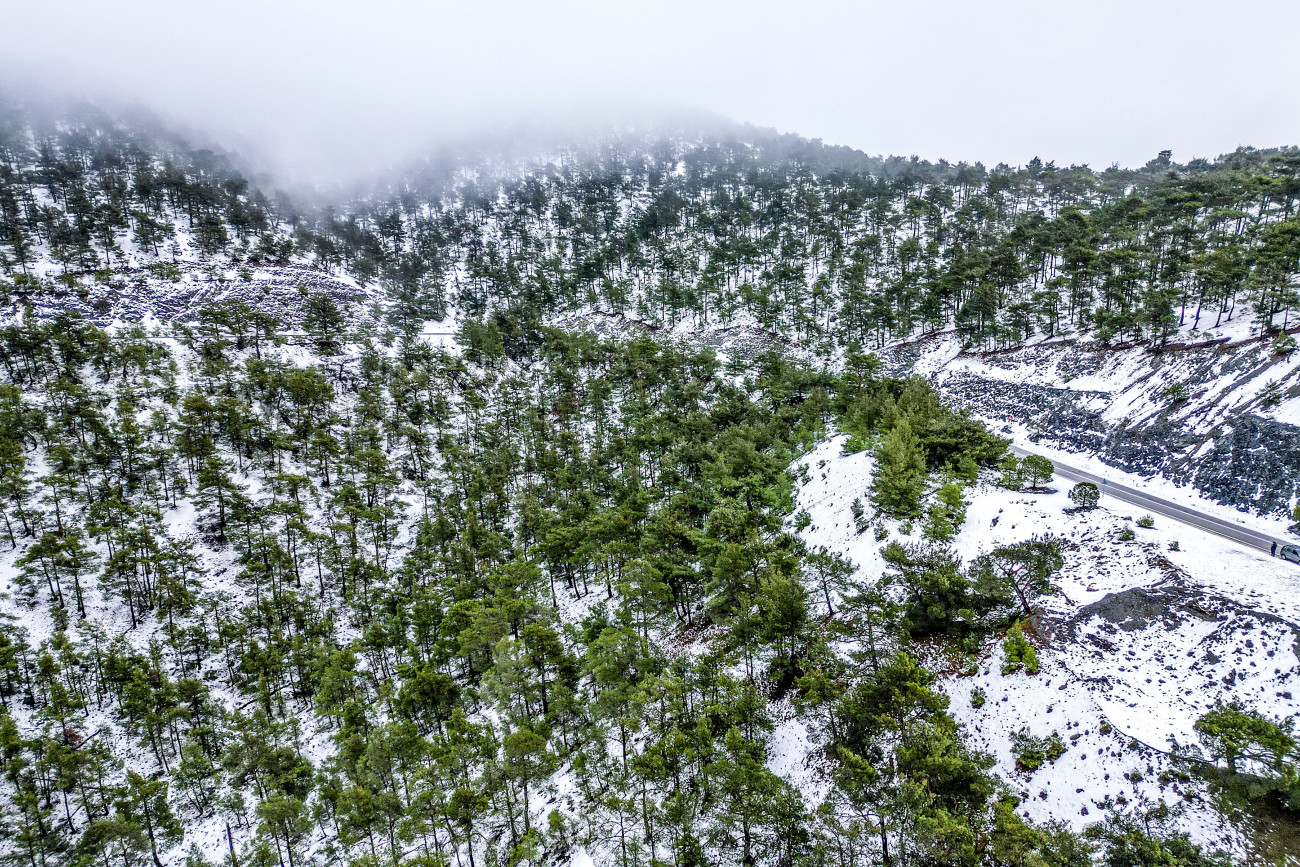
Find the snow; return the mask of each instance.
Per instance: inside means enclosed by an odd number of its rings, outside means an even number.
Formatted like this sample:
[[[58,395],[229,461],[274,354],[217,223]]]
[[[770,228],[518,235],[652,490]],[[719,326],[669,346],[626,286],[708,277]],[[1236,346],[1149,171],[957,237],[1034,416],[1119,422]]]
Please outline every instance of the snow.
[[[1174,743],[1195,747],[1194,722],[1217,703],[1236,700],[1277,720],[1300,715],[1300,660],[1297,656],[1300,616],[1300,568],[1218,537],[1160,517],[1152,529],[1135,528],[1137,538],[1127,543],[1117,538],[1135,510],[1105,498],[1097,510],[1076,513],[1059,481],[1042,494],[997,489],[987,480],[968,490],[967,518],[953,546],[965,562],[992,547],[1047,533],[1065,540],[1064,567],[1054,578],[1056,592],[1040,601],[1042,614],[1029,633],[1041,660],[1039,674],[1001,674],[1002,648],[995,637],[979,653],[977,672],[942,674],[939,682],[971,744],[995,757],[997,773],[1025,799],[1020,809],[1035,821],[1062,820],[1078,829],[1103,817],[1110,804],[1164,801],[1176,810],[1175,825],[1206,845],[1243,851],[1247,843],[1240,830],[1226,823],[1195,784],[1180,783],[1168,753]],[[797,509],[806,511],[812,522],[800,533],[811,549],[824,546],[854,562],[857,582],[873,583],[884,570],[880,542],[870,530],[858,534],[850,509],[855,497],[867,502],[873,462],[867,453],[843,455],[843,435],[822,442],[794,466],[795,477],[806,477],[797,494]],[[1011,737],[1023,728],[1038,738],[1056,732],[1068,746],[1065,755],[1030,774],[1016,769]],[[1183,600],[1182,607],[1149,617],[1108,615],[1104,604],[1081,615],[1082,609],[1137,588]],[[786,719],[776,729],[771,767],[793,781],[804,771],[798,753],[813,754],[805,729]],[[977,686],[988,696],[983,708],[972,707],[971,694]],[[897,523],[886,521],[892,539],[900,537]],[[1153,493],[1163,493],[1158,483],[1146,483]],[[1071,454],[1071,463],[1092,468]]]
[[[778,721],[769,739],[767,764],[770,770],[788,782],[802,795],[805,805],[812,810],[824,801],[830,789],[829,780],[820,772],[813,758],[815,746],[807,724],[797,716],[788,699],[784,698],[781,702],[773,703],[770,709]]]
[[[1258,514],[1212,500],[1200,495],[1195,488],[1178,484],[1159,475],[1143,476],[1123,471],[1104,462],[1092,454],[1067,451],[1042,442],[1033,442],[1031,432],[1023,425],[1009,422],[998,429],[999,434],[1009,439],[1014,445],[1060,463],[1125,485],[1179,505],[1187,507],[1268,535],[1283,539],[1291,535],[1287,529],[1289,522],[1279,517]],[[1141,506],[1115,502],[1114,507],[1125,514],[1142,514]],[[1232,542],[1232,548],[1240,547]]]

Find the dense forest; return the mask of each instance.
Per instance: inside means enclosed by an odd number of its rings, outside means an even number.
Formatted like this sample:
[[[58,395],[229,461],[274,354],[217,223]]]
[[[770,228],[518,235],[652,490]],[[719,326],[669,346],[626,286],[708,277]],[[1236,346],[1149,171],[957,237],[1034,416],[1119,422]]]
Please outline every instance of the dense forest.
[[[934,668],[969,665],[989,641],[1005,641],[1016,667],[1036,665],[1022,626],[1061,565],[1060,540],[1032,535],[966,563],[949,547],[976,482],[1037,486],[1052,465],[1009,457],[1005,442],[945,403],[924,380],[886,377],[868,348],[921,330],[957,326],[971,342],[995,345],[1071,328],[1108,340],[1165,340],[1184,322],[1245,314],[1282,326],[1290,312],[1300,230],[1300,153],[1243,151],[1211,164],[1157,160],[1139,171],[968,166],[885,160],[745,129],[720,140],[660,138],[556,154],[500,180],[453,159],[415,168],[392,191],[317,210],[256,191],[228,158],[97,115],[36,122],[10,110],[0,142],[0,241],[13,315],[0,331],[0,507],[7,620],[0,625],[0,860],[28,867],[72,865],[559,864],[583,850],[612,865],[1109,865],[1226,863],[1163,825],[1162,810],[1114,807],[1083,832],[1033,822],[954,720]],[[241,267],[310,262],[388,290],[376,322],[357,329],[333,297],[311,294],[301,335],[243,302],[210,303],[162,334],[65,315],[46,321],[20,315],[31,297],[199,255]],[[875,458],[875,481],[853,505],[853,519],[885,546],[886,575],[859,576],[843,557],[804,545],[792,464],[817,441],[838,431]],[[596,309],[662,322],[752,320],[817,347],[843,349],[842,365],[811,367],[773,352],[733,360],[648,338],[610,340],[551,327],[555,312]],[[1290,730],[1240,710],[1207,717],[1204,742],[1213,756],[1275,759],[1267,791],[1297,797]],[[826,797],[815,802],[769,766],[772,732],[784,712],[807,720]],[[454,348],[433,347],[416,332],[454,306],[463,316]]]

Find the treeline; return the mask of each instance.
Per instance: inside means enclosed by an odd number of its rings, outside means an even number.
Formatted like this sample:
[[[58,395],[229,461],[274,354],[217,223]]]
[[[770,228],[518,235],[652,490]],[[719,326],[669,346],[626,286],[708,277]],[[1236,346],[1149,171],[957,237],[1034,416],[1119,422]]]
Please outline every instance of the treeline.
[[[1263,329],[1293,327],[1300,253],[1300,151],[1242,149],[1216,159],[1176,163],[1166,151],[1139,169],[1063,167],[1036,159],[1021,167],[882,158],[749,128],[687,136],[632,135],[600,145],[555,149],[531,162],[502,163],[472,156],[431,158],[359,197],[300,218],[284,198],[268,201],[222,158],[97,114],[33,122],[9,108],[0,127],[0,266],[23,282],[34,259],[49,257],[69,276],[121,262],[124,248],[166,261],[175,243],[243,263],[305,261],[388,288],[393,323],[408,330],[456,305],[473,316],[503,310],[525,323],[565,311],[601,309],[662,323],[726,323],[740,316],[816,347],[871,347],[937,329],[956,328],[970,346],[992,348],[1065,331],[1080,331],[1103,341],[1167,341],[1182,328],[1200,329],[1244,316]]]
[[[65,276],[106,271],[132,264],[131,252],[144,261],[172,262],[187,254],[226,255],[242,262],[287,262],[295,247],[282,222],[292,218],[283,199],[275,202],[251,184],[224,154],[191,146],[151,124],[124,121],[88,105],[62,111],[34,109],[29,112],[17,104],[0,102],[0,265],[6,273],[27,279],[41,261],[53,262]],[[39,291],[26,279],[18,280],[19,290]]]
[[[314,225],[318,262],[384,282],[413,309],[439,310],[450,298],[474,314],[504,306],[524,311],[598,308],[661,322],[726,322],[740,315],[816,346],[869,346],[952,326],[973,346],[1011,346],[1034,336],[1079,329],[1103,341],[1166,341],[1182,327],[1203,328],[1243,315],[1268,328],[1294,325],[1295,277],[1300,265],[1300,151],[1243,149],[1215,160],[1176,164],[1166,152],[1137,170],[1060,167],[1036,159],[1019,168],[862,157],[801,140],[748,131],[735,138],[634,140],[520,169],[516,174],[416,173]]]
[[[1,854],[16,865],[157,864],[194,846],[197,829],[219,829],[226,849],[191,850],[187,863],[516,864],[550,862],[585,846],[620,864],[1085,865],[1096,847],[1119,865],[1153,853],[1177,864],[1214,864],[1181,837],[1162,838],[1142,816],[1114,815],[1087,837],[1027,824],[985,758],[966,746],[931,673],[919,661],[919,641],[967,641],[1014,620],[1042,592],[1053,565],[1050,546],[1003,550],[965,567],[946,552],[941,521],[925,547],[896,547],[897,594],[827,552],[809,552],[789,529],[792,460],[833,425],[850,424],[864,447],[880,448],[903,425],[916,431],[924,469],[919,504],[961,511],[942,491],[1002,453],[980,426],[942,407],[922,382],[885,380],[867,359],[842,376],[806,370],[772,353],[746,369],[723,370],[713,353],[542,330],[509,358],[496,320],[467,325],[458,356],[410,340],[361,344],[349,358],[288,363],[273,324],[229,308],[214,312],[171,347],[126,328],[110,334],[72,318],[7,327],[0,335],[0,494],[20,616],[0,629],[0,818],[8,830]],[[814,724],[830,796],[817,805],[769,768],[777,700],[788,696]],[[319,334],[319,351],[336,352],[338,334]]]

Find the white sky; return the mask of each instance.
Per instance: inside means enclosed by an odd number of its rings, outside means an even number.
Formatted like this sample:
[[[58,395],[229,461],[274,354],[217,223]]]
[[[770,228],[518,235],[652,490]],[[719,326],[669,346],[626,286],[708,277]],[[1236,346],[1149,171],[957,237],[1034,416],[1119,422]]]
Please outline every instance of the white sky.
[[[172,117],[237,141],[254,142],[283,166],[346,175],[397,158],[436,137],[488,132],[521,120],[588,120],[682,109],[702,110],[878,153],[1018,164],[1036,155],[1065,163],[1138,165],[1168,147],[1178,159],[1216,155],[1242,145],[1300,144],[1300,3],[1295,0],[1127,0],[895,0],[888,2],[661,0],[634,3],[627,0],[485,0],[463,3],[363,0],[0,0],[0,81],[144,103]]]

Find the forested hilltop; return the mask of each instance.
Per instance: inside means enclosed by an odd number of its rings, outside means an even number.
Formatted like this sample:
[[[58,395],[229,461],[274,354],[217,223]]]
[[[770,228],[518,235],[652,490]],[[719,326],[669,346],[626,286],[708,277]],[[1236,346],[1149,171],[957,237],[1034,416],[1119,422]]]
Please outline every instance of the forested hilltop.
[[[1290,315],[1300,155],[1244,151],[1210,165],[1176,166],[1163,158],[1138,171],[995,169],[877,158],[744,128],[729,136],[630,137],[521,164],[447,157],[413,169],[390,190],[320,208],[256,190],[233,159],[85,108],[43,120],[8,110],[0,143],[6,308],[0,344],[0,862],[28,867],[494,865],[959,865],[1216,867],[1246,849],[1225,804],[1295,818],[1300,760],[1283,690],[1296,665],[1289,613],[1248,612],[1250,674],[1238,649],[1224,701],[1196,708],[1194,743],[1144,745],[1093,710],[1015,733],[1013,766],[1000,766],[959,720],[1012,710],[973,681],[1067,698],[1047,646],[1064,575],[1092,574],[1077,539],[966,519],[984,497],[1047,495],[1050,461],[1010,456],[1005,442],[918,377],[891,376],[869,348],[929,329],[957,327],[972,343],[995,346],[1070,327],[1113,341],[1171,337],[1179,317]],[[556,324],[565,313],[620,313],[650,325],[747,323],[804,344],[799,357],[776,350],[727,357],[648,334],[613,339]],[[1146,582],[1180,574],[1165,554],[1097,516],[1085,490],[1068,518]],[[1040,768],[1087,758],[1108,767],[1081,812],[1030,813],[1049,798]],[[851,462],[868,473],[862,485],[801,501]],[[840,524],[861,560],[813,541]],[[1221,603],[1188,595],[1191,612]]]
[[[0,260],[19,299],[53,288],[24,282],[27,274],[91,283],[96,271],[214,256],[234,265],[305,263],[387,289],[399,325],[442,316],[449,303],[476,317],[491,309],[509,333],[536,327],[544,312],[600,309],[665,324],[727,322],[742,318],[813,346],[869,346],[954,326],[971,346],[996,348],[1071,329],[1101,341],[1168,341],[1174,333],[1242,316],[1261,328],[1291,326],[1300,258],[1300,150],[1240,150],[1217,159],[1178,164],[1165,151],[1140,169],[1061,167],[1036,159],[1019,168],[876,157],[744,126],[706,134],[626,135],[585,147],[553,148],[530,163],[446,155],[409,168],[365,195],[306,210],[257,190],[223,157],[86,109],[37,122],[11,106],[0,133]]]

